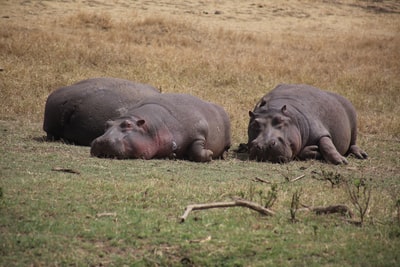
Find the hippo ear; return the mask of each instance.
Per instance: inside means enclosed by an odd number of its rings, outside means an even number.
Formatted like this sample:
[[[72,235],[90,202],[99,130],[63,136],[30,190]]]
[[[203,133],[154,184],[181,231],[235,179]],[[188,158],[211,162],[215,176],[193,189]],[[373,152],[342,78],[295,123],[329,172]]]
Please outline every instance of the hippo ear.
[[[266,101],[264,100],[263,100],[259,103],[258,107],[262,107],[266,105]]]
[[[249,111],[249,115],[252,120],[255,116],[255,114],[251,111]]]
[[[139,128],[140,127],[144,125],[145,124],[145,120],[141,119],[137,121],[136,124]]]

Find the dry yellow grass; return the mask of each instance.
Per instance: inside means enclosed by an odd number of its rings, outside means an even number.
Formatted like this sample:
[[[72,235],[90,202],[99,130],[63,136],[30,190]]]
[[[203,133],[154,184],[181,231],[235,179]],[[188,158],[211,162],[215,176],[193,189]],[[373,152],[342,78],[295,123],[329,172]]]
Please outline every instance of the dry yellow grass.
[[[56,1],[0,1],[0,63],[3,70],[0,74],[0,119],[26,119],[34,121],[42,121],[44,104],[48,94],[57,87],[95,76],[113,76],[151,84],[161,88],[165,92],[181,92],[190,93],[224,106],[231,116],[235,143],[245,141],[248,113],[258,99],[278,83],[305,83],[340,93],[350,99],[358,109],[361,134],[376,134],[386,137],[400,138],[400,13],[400,4],[394,1],[371,2],[367,1],[337,1],[330,3],[319,1],[290,1],[254,4],[250,1],[164,1],[160,3],[148,1],[80,1],[68,2]]]

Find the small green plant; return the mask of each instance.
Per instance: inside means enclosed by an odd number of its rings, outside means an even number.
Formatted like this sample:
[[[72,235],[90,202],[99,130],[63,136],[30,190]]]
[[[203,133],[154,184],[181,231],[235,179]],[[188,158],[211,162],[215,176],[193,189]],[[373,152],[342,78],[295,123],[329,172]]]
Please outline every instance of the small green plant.
[[[358,212],[360,216],[360,222],[359,222],[361,226],[363,225],[366,213],[369,207],[370,202],[371,198],[371,187],[364,178],[359,178],[361,179],[356,179],[352,181],[347,181],[346,184],[346,188],[350,198],[351,203],[352,203]]]
[[[251,201],[258,201],[258,203],[266,208],[270,208],[273,206],[277,199],[278,189],[278,185],[276,184],[272,184],[270,189],[267,191],[263,189],[257,189],[255,185],[254,184],[250,184],[249,188],[247,193],[242,191],[238,195],[242,198],[247,199]],[[257,197],[258,199],[255,198]]]
[[[300,204],[300,198],[302,193],[302,189],[298,189],[300,190],[297,190],[293,193],[292,198],[290,210],[291,221],[293,222],[297,222],[296,215],[297,212],[299,208]]]
[[[400,198],[398,199],[397,200],[395,205],[396,209],[397,221],[400,226]]]
[[[270,189],[266,194],[266,196],[263,196],[263,194],[260,194],[260,197],[263,201],[265,209],[266,208],[271,208],[276,201],[277,199],[278,188],[277,184],[272,184],[271,188]]]
[[[393,202],[393,213],[395,217],[394,220],[400,227],[400,188],[399,186],[395,184],[391,184],[388,189],[388,192]]]
[[[340,173],[331,171],[322,170],[322,171],[320,174],[316,172],[312,172],[315,174],[316,174],[321,177],[317,177],[316,175],[311,176],[315,179],[322,181],[326,181],[330,182],[332,188],[337,187],[344,182],[344,178]]]

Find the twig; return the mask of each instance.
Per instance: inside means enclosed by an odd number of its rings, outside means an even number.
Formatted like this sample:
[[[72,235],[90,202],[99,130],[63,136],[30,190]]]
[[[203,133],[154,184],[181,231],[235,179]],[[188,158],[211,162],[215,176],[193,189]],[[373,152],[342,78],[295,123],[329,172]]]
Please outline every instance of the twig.
[[[80,173],[79,171],[72,169],[66,168],[54,167],[50,170],[55,171],[57,171],[62,172],[71,173],[79,175]]]
[[[98,218],[103,217],[116,217],[117,215],[117,213],[113,212],[107,212],[103,213],[100,213],[96,214],[97,219]]]
[[[237,207],[235,206],[245,207],[249,208],[258,212],[264,215],[268,215],[271,216],[275,214],[274,212],[268,209],[263,207],[256,203],[249,201],[241,199],[234,199],[233,201],[227,202],[218,202],[202,204],[196,204],[188,205],[184,213],[180,218],[181,223],[185,222],[185,221],[189,214],[192,210],[199,210],[216,208]]]
[[[258,177],[255,177],[253,180],[253,181],[258,182],[260,182],[268,184],[272,184],[272,182],[268,181]],[[304,173],[303,175],[297,176],[299,177],[294,178],[291,180],[290,180],[287,178],[286,182],[294,182],[301,179],[305,177]],[[282,183],[284,183],[283,181]]]
[[[254,181],[259,182],[266,183],[267,184],[271,184],[271,182],[269,181],[267,181],[258,177],[256,177],[255,176]]]
[[[294,182],[301,179],[305,177],[304,173],[303,175],[301,175],[291,180],[288,181],[290,182]]]
[[[341,213],[343,215],[348,214],[350,218],[353,218],[354,216],[353,212],[345,205],[333,205],[324,207],[322,206],[313,207],[302,205],[305,208],[303,209],[298,209],[301,210],[306,210],[314,212],[318,215],[325,214],[337,213]]]
[[[189,243],[202,243],[207,242],[211,240],[211,236],[207,236],[206,238],[197,240],[190,240]]]

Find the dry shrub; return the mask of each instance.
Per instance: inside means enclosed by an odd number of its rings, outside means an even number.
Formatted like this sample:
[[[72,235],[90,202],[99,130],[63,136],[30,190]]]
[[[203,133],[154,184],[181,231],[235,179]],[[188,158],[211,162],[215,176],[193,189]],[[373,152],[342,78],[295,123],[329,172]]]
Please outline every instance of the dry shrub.
[[[66,25],[70,26],[73,28],[91,28],[103,30],[110,30],[114,24],[111,17],[108,13],[104,12],[97,14],[99,13],[84,12],[86,11],[81,11],[74,15],[68,17],[66,21]]]

